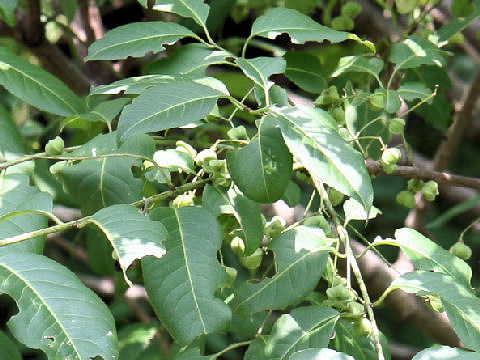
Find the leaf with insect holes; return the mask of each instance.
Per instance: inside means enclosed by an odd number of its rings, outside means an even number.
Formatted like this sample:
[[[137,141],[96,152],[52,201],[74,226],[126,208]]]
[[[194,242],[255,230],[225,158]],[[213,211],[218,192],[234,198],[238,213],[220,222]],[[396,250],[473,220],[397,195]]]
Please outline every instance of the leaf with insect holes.
[[[118,355],[118,347],[114,320],[108,308],[95,293],[85,286],[70,270],[56,262],[42,255],[24,253],[20,254],[12,254],[0,255],[0,293],[4,293],[13,298],[17,305],[19,310],[17,314],[11,317],[7,324],[10,331],[17,339],[28,347],[42,350],[49,359],[64,359],[79,360],[90,359],[98,356],[107,359],[115,359]]]

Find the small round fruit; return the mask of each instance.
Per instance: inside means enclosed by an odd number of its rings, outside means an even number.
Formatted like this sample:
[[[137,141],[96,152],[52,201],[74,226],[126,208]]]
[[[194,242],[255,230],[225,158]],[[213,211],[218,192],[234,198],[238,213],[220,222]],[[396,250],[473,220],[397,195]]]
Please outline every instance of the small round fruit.
[[[272,239],[278,236],[285,228],[286,222],[282,217],[278,216],[274,216],[271,220],[271,221],[266,224],[264,231],[265,234]]]
[[[424,184],[423,188],[422,186],[422,191],[426,200],[430,201],[434,201],[436,196],[439,194],[438,188],[438,184],[435,181],[431,180]]]
[[[403,134],[405,125],[405,120],[401,118],[394,118],[390,120],[389,125],[389,129],[390,133],[395,134]]]
[[[238,272],[235,268],[226,266],[225,265],[224,269],[228,276],[228,281],[226,282],[230,285],[234,283],[237,277],[238,273]]]
[[[231,248],[233,252],[237,254],[239,256],[243,256],[245,250],[245,246],[244,242],[241,238],[237,237],[234,237],[231,242],[230,245]]]
[[[372,325],[369,319],[365,318],[365,317],[358,321],[355,321],[353,325],[353,335],[356,337],[367,336],[371,334],[372,332]]]
[[[400,160],[401,156],[401,151],[397,148],[388,148],[383,151],[381,158],[381,162],[387,165],[395,164]]]
[[[464,260],[468,260],[472,255],[472,251],[470,247],[462,242],[455,242],[457,243],[453,244],[449,250],[449,252],[458,257]]]
[[[399,192],[396,197],[396,200],[399,204],[404,206],[408,208],[413,208],[415,205],[415,197],[413,193],[407,190],[405,190]]]
[[[331,114],[334,118],[339,126],[345,124],[345,112],[341,107],[337,107],[332,110],[331,109]]]
[[[57,136],[53,139],[49,140],[45,147],[45,151],[48,156],[53,156],[58,155],[63,153],[64,147],[64,141],[61,137]]]
[[[343,285],[336,285],[326,290],[327,297],[330,299],[341,300],[351,300],[351,294],[347,287]]]
[[[409,190],[414,193],[415,192],[422,190],[424,183],[422,180],[413,178],[408,180],[407,185],[408,190]]]

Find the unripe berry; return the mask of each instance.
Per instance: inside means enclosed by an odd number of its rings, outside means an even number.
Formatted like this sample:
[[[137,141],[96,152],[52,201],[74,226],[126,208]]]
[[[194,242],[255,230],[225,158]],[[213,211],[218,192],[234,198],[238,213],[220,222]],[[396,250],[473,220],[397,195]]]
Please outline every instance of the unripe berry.
[[[278,216],[274,216],[269,223],[266,224],[264,232],[267,236],[273,239],[274,238],[278,236],[284,230],[286,223],[284,219],[282,217]]]
[[[337,190],[333,188],[330,188],[328,191],[328,196],[329,200],[334,207],[340,205],[344,200],[344,194]]]
[[[177,208],[191,206],[195,203],[194,202],[195,195],[191,193],[185,193],[187,194],[182,194],[177,196],[172,202],[172,207]]]
[[[243,256],[245,249],[245,245],[242,239],[238,237],[234,237],[231,242],[230,245],[231,248],[233,252],[237,254],[239,256]]]
[[[57,136],[53,139],[49,140],[45,147],[45,151],[48,156],[53,156],[58,155],[63,153],[64,147],[64,141],[61,137]]]
[[[458,257],[464,260],[469,260],[472,254],[472,251],[470,247],[462,242],[455,242],[457,243],[453,244],[449,250],[449,252]]]
[[[341,300],[350,300],[352,299],[352,295],[349,291],[346,286],[342,285],[336,285],[326,290],[327,297],[330,299]]]
[[[315,105],[320,106],[330,105],[331,104],[337,100],[341,99],[340,98],[336,87],[332,85],[328,89],[324,89],[315,101]]]
[[[387,164],[385,165],[395,164],[400,160],[401,156],[401,151],[397,148],[387,148],[387,149],[383,151],[381,159],[382,163]]]
[[[341,125],[345,124],[345,112],[341,107],[337,107],[332,110],[331,109],[331,114],[334,118],[336,120],[337,124]]]
[[[424,183],[422,180],[413,178],[408,180],[407,185],[408,190],[409,190],[413,193],[414,193],[423,189]]]
[[[390,120],[389,125],[389,129],[390,133],[395,134],[403,134],[405,125],[405,120],[401,118],[394,118]]]
[[[435,181],[431,180],[430,180],[422,186],[422,191],[426,200],[431,201],[433,201],[435,198],[439,193],[438,189],[438,185]]]
[[[372,325],[369,319],[365,318],[365,317],[358,321],[355,321],[353,325],[353,333],[354,337],[358,337],[367,336],[371,334],[372,332]]]
[[[251,270],[256,270],[260,265],[263,258],[263,253],[262,249],[258,248],[253,254],[242,258],[241,259],[242,264],[248,269]]]
[[[413,193],[407,190],[405,190],[399,192],[396,197],[396,200],[399,204],[404,206],[408,208],[413,208],[415,205],[415,197]]]

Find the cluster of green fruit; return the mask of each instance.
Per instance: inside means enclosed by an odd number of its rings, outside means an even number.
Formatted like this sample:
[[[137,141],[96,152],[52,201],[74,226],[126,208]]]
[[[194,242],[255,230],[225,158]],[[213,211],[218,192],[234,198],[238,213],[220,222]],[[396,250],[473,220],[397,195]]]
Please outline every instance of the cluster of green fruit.
[[[350,1],[346,3],[341,7],[340,15],[332,19],[331,25],[333,29],[340,30],[354,30],[354,19],[360,14],[362,10],[362,6],[356,2]]]
[[[332,116],[336,121],[339,126],[345,124],[345,112],[342,107],[343,101],[338,93],[336,86],[333,85],[323,90],[319,96],[315,99],[314,104],[319,107],[326,109]]]
[[[415,205],[415,194],[420,191],[423,193],[424,198],[428,201],[434,201],[436,197],[439,193],[438,189],[438,185],[435,181],[431,180],[425,182],[419,179],[410,179],[407,184],[407,189],[399,192],[396,197],[396,201],[400,204],[408,208],[413,208]]]
[[[347,286],[347,280],[344,278],[339,276],[335,276],[330,286],[326,291],[327,297],[328,299],[323,301],[323,305],[335,308],[341,312],[343,318],[351,320],[353,325],[353,332],[354,336],[368,336],[372,331],[372,326],[370,322],[366,317],[364,305],[358,302],[359,297],[355,290]]]

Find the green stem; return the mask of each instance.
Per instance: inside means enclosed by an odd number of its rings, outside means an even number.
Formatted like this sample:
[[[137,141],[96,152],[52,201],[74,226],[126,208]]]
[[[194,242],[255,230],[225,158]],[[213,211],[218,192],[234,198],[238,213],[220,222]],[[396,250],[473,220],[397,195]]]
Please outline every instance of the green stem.
[[[244,45],[243,45],[241,57],[245,58],[246,51],[248,44],[249,40],[250,42],[251,36],[249,36],[245,41]]]
[[[32,160],[39,158],[49,158],[45,152],[41,152],[43,153],[38,153],[29,155],[25,155],[21,157],[9,161],[1,162],[0,165],[0,170],[2,170],[15,165]],[[64,151],[67,152],[75,150],[81,147],[82,146],[75,146],[73,147],[65,148]]]
[[[249,345],[252,341],[253,340],[248,340],[250,341],[246,341],[238,343],[232,344],[219,352],[216,353],[210,356],[210,359],[215,359],[220,356],[234,349],[245,346]]]
[[[58,225],[64,224],[60,219],[53,214],[49,212],[40,210],[24,210],[20,211],[16,211],[10,212],[1,217],[0,218],[0,222],[5,221],[11,218],[18,216],[33,214],[36,214],[45,216],[49,218],[55,222]]]

